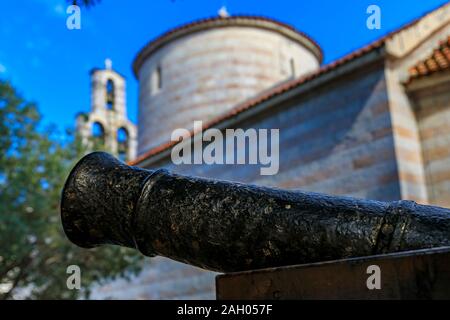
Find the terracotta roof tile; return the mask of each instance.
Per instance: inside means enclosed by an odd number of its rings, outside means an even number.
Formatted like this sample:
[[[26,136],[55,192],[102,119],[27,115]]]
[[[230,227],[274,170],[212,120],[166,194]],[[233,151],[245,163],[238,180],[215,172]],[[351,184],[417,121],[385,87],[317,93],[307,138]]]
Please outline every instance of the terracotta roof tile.
[[[448,38],[440,43],[439,48],[435,49],[431,55],[427,58],[417,63],[409,69],[409,78],[408,83],[416,79],[424,77],[450,68],[450,35]]]

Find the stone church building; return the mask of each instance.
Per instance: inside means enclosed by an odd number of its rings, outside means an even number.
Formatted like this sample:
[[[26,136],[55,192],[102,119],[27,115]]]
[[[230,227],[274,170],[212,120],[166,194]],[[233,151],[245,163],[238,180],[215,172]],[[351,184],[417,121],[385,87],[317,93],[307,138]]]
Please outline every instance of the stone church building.
[[[223,16],[193,22],[171,30],[150,42],[138,53],[133,63],[133,69],[139,83],[139,102],[137,154],[129,163],[144,168],[166,168],[178,173],[293,189],[382,200],[410,199],[422,203],[450,207],[450,5],[446,4],[391,33],[329,64],[322,65],[322,50],[314,40],[288,25],[272,19],[250,16]],[[193,141],[200,134],[191,130],[195,120],[202,120],[204,129],[251,128],[279,128],[279,173],[272,176],[261,176],[258,165],[175,165],[171,160],[171,148],[179,142],[171,141],[171,132],[177,128],[190,128]],[[120,280],[95,289],[93,298],[167,299],[188,298],[214,298],[214,273],[158,257],[150,259],[141,274],[130,281]],[[129,127],[130,136],[135,131]],[[125,84],[119,81],[119,89]]]

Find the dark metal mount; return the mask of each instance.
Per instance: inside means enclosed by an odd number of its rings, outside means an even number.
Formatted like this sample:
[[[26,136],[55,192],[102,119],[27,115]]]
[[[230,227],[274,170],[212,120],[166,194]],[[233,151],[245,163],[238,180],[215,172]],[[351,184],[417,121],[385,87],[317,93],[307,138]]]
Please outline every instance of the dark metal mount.
[[[61,214],[64,229],[69,239],[79,246],[89,248],[104,244],[113,244],[135,248],[147,256],[159,255],[210,270],[229,272],[306,263],[450,245],[450,210],[432,206],[419,205],[412,201],[382,202],[271,188],[178,175],[162,169],[154,171],[128,166],[106,153],[94,152],[82,158],[69,175],[62,193]]]
[[[361,300],[440,299],[450,299],[450,247],[441,247],[372,256],[273,268],[216,275],[216,296],[218,300],[310,300],[339,299],[347,300],[354,299]],[[371,279],[374,274],[374,266],[378,267],[379,287],[368,287],[367,282],[372,283]]]

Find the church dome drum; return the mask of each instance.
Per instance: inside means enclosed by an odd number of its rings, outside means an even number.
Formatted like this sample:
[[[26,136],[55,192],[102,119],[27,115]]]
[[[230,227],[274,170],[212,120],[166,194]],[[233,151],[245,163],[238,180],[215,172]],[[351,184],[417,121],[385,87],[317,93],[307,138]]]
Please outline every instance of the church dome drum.
[[[283,23],[263,17],[241,16],[219,17],[197,21],[169,31],[148,44],[139,52],[133,63],[133,69],[139,82],[138,155],[170,140],[171,132],[178,128],[192,129],[194,121],[200,120],[206,122],[228,111],[237,105],[284,81],[307,74],[318,69],[322,58],[321,49],[314,41],[304,34]]]

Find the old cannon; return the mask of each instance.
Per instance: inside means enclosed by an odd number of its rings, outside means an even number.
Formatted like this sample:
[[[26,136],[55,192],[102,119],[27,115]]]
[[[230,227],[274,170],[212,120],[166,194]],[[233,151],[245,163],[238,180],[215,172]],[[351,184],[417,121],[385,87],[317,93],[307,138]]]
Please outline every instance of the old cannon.
[[[419,205],[411,201],[382,202],[271,188],[178,175],[163,169],[149,170],[128,166],[106,153],[94,152],[81,159],[71,172],[62,191],[61,211],[62,223],[66,234],[72,242],[82,247],[89,248],[104,244],[114,244],[137,249],[147,256],[159,255],[206,269],[225,272],[238,271],[363,256],[450,245],[450,210],[432,206]]]

